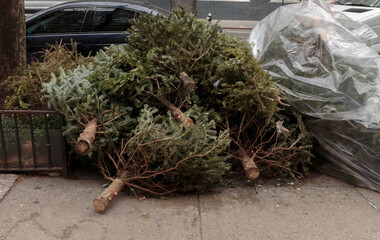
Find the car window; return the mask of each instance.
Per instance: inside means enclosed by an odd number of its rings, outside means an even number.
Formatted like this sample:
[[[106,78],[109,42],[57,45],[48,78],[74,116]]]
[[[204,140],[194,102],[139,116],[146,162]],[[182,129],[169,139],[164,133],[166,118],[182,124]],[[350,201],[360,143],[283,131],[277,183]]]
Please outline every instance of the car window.
[[[128,20],[134,19],[136,15],[135,11],[128,10],[126,9],[116,8],[98,7],[100,8],[96,8],[93,31],[126,31],[131,25]]]
[[[27,34],[38,34],[59,33],[80,32],[83,24],[84,18],[87,12],[87,8],[67,8],[65,9],[61,9],[46,15],[37,20],[34,24],[27,28]]]
[[[376,7],[380,7],[380,1],[378,0],[338,0],[337,3],[344,5],[361,6]]]

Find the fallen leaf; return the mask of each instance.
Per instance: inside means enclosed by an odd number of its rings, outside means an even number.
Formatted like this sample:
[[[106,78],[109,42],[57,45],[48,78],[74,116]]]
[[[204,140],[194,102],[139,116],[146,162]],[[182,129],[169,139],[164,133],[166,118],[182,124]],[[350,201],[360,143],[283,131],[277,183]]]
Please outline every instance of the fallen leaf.
[[[150,218],[150,214],[148,213],[143,215],[142,215],[139,217],[146,219]]]

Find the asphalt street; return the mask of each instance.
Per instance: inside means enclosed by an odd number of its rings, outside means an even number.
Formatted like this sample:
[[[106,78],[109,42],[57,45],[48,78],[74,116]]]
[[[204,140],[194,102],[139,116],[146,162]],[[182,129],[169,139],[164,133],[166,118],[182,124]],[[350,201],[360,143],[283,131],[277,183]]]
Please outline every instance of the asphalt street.
[[[241,38],[242,40],[246,40],[255,24],[262,19],[282,5],[300,2],[297,0],[197,0],[196,7],[196,11],[199,18],[206,18],[211,12],[213,22],[217,22],[222,28],[224,33]],[[155,5],[164,9],[170,10],[170,4],[169,0],[138,0],[140,1]],[[179,5],[184,4],[192,4],[192,0],[179,0]]]
[[[206,18],[211,13],[213,21],[219,23],[225,33],[230,35],[237,36],[244,40],[247,39],[251,30],[255,25],[255,24],[273,11],[282,5],[300,2],[297,0],[197,0],[196,7],[196,11],[199,18]],[[29,17],[31,13],[36,11],[36,9],[41,9],[60,3],[67,1],[65,0],[25,0],[26,16]],[[148,3],[165,9],[170,10],[170,0],[136,0],[138,1]],[[178,0],[180,5],[191,5],[194,0]]]
[[[200,18],[205,18],[210,12],[214,19],[225,20],[234,20],[255,21],[259,21],[277,8],[282,5],[282,0],[216,0],[198,0],[196,4],[197,11]],[[147,2],[158,6],[165,9],[169,9],[170,5],[169,0],[138,0],[142,2]],[[286,0],[283,4],[288,4],[297,0]],[[192,2],[192,0],[180,0],[183,2]]]

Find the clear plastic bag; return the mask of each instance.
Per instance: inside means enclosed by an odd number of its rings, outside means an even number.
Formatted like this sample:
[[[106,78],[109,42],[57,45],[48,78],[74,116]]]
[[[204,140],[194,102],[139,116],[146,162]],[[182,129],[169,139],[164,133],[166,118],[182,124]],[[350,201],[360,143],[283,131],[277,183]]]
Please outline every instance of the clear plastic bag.
[[[308,123],[308,128],[315,136],[319,143],[319,153],[339,167],[342,176],[352,176],[355,184],[379,190],[380,174],[380,149],[374,137],[380,134],[380,61],[379,54],[368,46],[377,36],[368,26],[352,21],[342,13],[335,12],[331,6],[323,1],[312,0],[298,4],[293,4],[280,7],[257,24],[251,33],[249,40],[252,45],[254,55],[277,82],[278,86],[287,94],[287,101],[300,112],[316,119]],[[341,126],[329,129],[328,124]],[[350,125],[350,132],[346,127]],[[327,131],[322,126],[326,126]]]
[[[374,129],[370,126],[364,126],[359,122],[346,120],[344,121],[339,121],[320,119],[308,120],[306,126],[318,142],[316,147],[317,157],[327,159],[331,164],[324,163],[317,165],[318,169],[324,172],[341,178],[356,185],[370,188],[374,190],[380,191],[380,132],[377,125]]]

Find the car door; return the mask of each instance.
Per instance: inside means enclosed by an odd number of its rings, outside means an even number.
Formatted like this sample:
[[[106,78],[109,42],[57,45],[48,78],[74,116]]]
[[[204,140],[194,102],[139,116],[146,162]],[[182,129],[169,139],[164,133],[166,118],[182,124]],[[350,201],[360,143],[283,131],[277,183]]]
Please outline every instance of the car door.
[[[137,16],[137,12],[131,9],[127,9],[122,7],[98,6],[92,10],[93,12],[87,16],[91,16],[93,24],[88,24],[89,20],[87,18],[85,27],[83,30],[86,34],[88,36],[85,44],[82,44],[82,48],[86,51],[91,51],[94,53],[100,49],[101,49],[112,44],[120,44],[125,43],[125,38],[128,34],[127,32],[132,23],[128,22],[133,19]]]
[[[67,7],[65,8],[61,8],[43,15],[29,23],[28,23],[26,31],[28,60],[29,63],[32,56],[39,56],[39,51],[46,49],[48,44],[52,44],[61,42],[61,43],[71,49],[71,42],[73,41],[77,43],[78,47],[78,51],[81,51],[81,42],[87,37],[82,32],[85,17],[88,12],[88,7]]]

